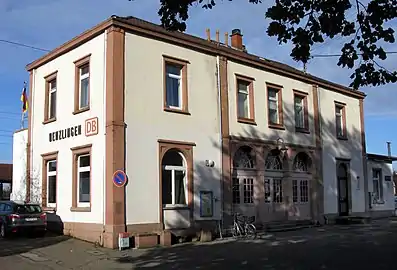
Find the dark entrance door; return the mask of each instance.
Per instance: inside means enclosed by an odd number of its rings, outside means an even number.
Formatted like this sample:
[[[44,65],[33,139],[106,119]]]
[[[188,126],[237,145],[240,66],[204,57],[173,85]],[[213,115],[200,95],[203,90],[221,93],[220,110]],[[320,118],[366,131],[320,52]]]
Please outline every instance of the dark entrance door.
[[[340,164],[337,172],[338,190],[338,203],[339,215],[342,216],[347,216],[349,213],[349,198],[348,193],[349,195],[348,183],[348,179],[347,166],[344,164]]]

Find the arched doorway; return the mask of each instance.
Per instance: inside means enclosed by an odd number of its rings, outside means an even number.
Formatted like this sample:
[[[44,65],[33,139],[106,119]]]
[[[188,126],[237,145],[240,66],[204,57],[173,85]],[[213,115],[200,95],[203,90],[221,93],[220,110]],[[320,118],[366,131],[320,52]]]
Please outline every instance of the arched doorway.
[[[304,152],[300,152],[294,157],[292,169],[293,172],[291,176],[292,180],[292,207],[290,208],[289,215],[291,219],[311,219],[311,212],[310,189],[312,182],[312,174],[310,173],[312,169],[312,161],[308,154]]]
[[[254,186],[256,185],[257,167],[256,154],[252,147],[246,146],[242,146],[238,148],[233,157],[232,182],[232,194],[233,212],[237,212],[249,216],[256,216],[256,214],[254,202],[255,198],[254,191]]]
[[[188,187],[188,165],[185,156],[180,150],[172,148],[166,151],[161,160],[161,177],[162,199],[162,206],[164,226],[165,229],[185,229],[190,227],[190,212],[188,205],[189,200],[188,197],[189,192]]]
[[[349,195],[348,174],[348,168],[345,163],[340,163],[337,169],[338,196],[338,207],[339,215],[342,216],[347,216],[349,213],[349,198],[348,193]]]

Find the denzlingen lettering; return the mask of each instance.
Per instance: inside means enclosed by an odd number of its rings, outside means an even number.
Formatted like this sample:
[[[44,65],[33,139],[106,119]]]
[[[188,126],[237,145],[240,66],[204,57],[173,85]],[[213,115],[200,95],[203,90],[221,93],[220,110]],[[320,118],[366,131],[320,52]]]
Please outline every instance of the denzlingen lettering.
[[[67,138],[73,137],[81,135],[81,125],[77,125],[77,126],[64,129],[49,133],[49,142],[61,140]]]

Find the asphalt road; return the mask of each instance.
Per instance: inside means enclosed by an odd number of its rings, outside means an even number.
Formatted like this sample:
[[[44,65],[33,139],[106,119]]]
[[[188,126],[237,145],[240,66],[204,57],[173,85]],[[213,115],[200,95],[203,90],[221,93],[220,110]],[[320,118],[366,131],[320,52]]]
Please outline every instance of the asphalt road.
[[[90,244],[76,240],[59,237],[44,239],[28,239],[26,245],[24,240],[19,239],[15,242],[0,240],[0,269],[4,270],[21,269],[27,270],[34,269],[182,269],[282,269],[369,269],[373,270],[388,269],[396,269],[396,263],[397,237],[397,224],[390,221],[384,221],[371,225],[347,226],[320,228],[313,228],[299,231],[266,235],[255,240],[233,240],[229,239],[207,243],[187,244],[170,248],[162,248],[147,250],[128,250],[121,252],[97,248]],[[20,245],[19,250],[13,247],[16,243]]]

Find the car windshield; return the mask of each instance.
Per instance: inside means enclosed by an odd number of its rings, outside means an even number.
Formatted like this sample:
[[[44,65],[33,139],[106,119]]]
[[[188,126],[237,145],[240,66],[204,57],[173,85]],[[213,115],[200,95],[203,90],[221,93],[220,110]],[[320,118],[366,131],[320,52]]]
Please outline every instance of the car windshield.
[[[30,214],[41,213],[41,207],[38,205],[16,205],[15,208],[15,212],[19,214]]]

